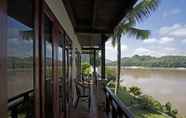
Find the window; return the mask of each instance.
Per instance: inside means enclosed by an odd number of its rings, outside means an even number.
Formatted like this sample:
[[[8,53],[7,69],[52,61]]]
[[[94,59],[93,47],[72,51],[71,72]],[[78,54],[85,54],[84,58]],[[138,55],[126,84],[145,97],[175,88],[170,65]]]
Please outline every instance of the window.
[[[45,102],[46,118],[50,118],[53,117],[53,96],[52,98],[53,90],[52,92],[53,84],[53,47],[52,42],[53,44],[52,39],[52,27],[53,29],[52,23],[48,17],[46,16],[45,15],[44,24],[44,37],[45,43],[44,47],[45,55]]]
[[[63,56],[64,56],[63,52],[64,54],[63,49],[64,51],[63,45],[64,47],[64,37],[63,39],[64,35],[65,34],[61,34],[59,39],[58,52],[58,63],[57,67],[58,65],[58,70],[59,84],[59,97],[60,103],[59,107],[61,108],[59,108],[62,113],[64,110],[64,85],[63,87],[64,83],[64,66],[63,68],[64,61]]]
[[[8,68],[8,97],[9,99],[21,94],[22,94],[31,90],[33,90],[33,83],[34,78],[33,74],[34,70],[33,61],[33,57],[34,37],[34,30],[33,5],[33,1],[31,0],[7,0],[8,22],[8,29],[7,50],[8,62],[7,60]],[[30,112],[29,116],[34,116],[31,111],[34,111],[30,109],[34,108],[33,106],[33,99],[31,101],[31,99],[25,102],[28,104],[27,108]],[[23,116],[27,113],[26,112],[24,104],[22,107],[19,107],[18,118],[20,115]],[[21,101],[25,97],[21,96],[18,100],[17,98],[16,101]],[[34,94],[29,95],[29,97],[33,98],[33,95]]]

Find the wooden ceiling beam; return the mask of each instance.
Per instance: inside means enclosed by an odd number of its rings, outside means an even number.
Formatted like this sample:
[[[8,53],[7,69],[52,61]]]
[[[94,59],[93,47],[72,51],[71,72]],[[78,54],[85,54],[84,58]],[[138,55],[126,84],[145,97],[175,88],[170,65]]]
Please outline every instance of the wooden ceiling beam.
[[[92,15],[92,27],[93,29],[95,24],[96,18],[96,10],[97,6],[96,8],[97,2],[96,0],[92,0],[93,4]]]
[[[123,10],[121,10],[120,14],[117,19],[113,19],[113,23],[109,26],[112,26],[109,28],[113,29],[117,26],[126,15],[128,11],[132,9],[133,5],[139,0],[130,0],[126,6],[125,4],[125,8],[124,6]]]
[[[91,27],[89,28],[75,28],[75,31],[78,33],[105,33],[109,34],[113,32],[108,29],[94,29],[96,28],[92,29]]]
[[[75,11],[74,8],[71,3],[71,0],[63,0],[63,2],[67,11],[70,18],[72,22],[72,25],[75,27],[77,27],[77,17],[74,11]]]

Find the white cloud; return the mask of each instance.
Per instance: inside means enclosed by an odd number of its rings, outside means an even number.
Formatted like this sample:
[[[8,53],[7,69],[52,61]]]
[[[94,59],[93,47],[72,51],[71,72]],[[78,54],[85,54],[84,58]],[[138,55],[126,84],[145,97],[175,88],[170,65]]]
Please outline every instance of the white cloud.
[[[117,58],[117,44],[114,48],[112,45],[112,44],[111,40],[110,40],[106,42],[106,58],[110,59],[111,60],[116,60]],[[128,46],[123,44],[121,44],[121,57],[123,57],[125,53],[128,49]]]
[[[186,38],[186,25],[175,24],[171,26],[161,27],[160,29],[160,33],[159,31],[160,36],[173,37],[177,39],[178,37],[179,39],[182,38],[180,39]]]
[[[167,47],[163,49],[166,49],[164,50],[171,51],[176,51],[176,49],[171,47]]]
[[[176,39],[168,37],[167,37],[164,37],[160,38],[160,44],[164,44],[172,42]]]
[[[166,10],[163,14],[163,17],[173,16],[181,13],[181,10],[179,9],[175,9],[167,11]]]
[[[142,55],[140,56],[144,55],[148,55],[158,57],[169,55],[186,55],[186,52],[181,51],[176,49],[172,47],[164,47],[166,48],[162,47],[159,47],[150,49],[141,47],[138,48],[134,51],[132,55]]]
[[[156,43],[157,41],[158,40],[154,38],[150,38],[146,40],[144,40],[144,43],[150,44],[151,43]]]
[[[146,55],[157,56],[161,56],[165,54],[158,52],[145,48],[141,47],[139,48],[138,48],[134,51],[133,55]]]

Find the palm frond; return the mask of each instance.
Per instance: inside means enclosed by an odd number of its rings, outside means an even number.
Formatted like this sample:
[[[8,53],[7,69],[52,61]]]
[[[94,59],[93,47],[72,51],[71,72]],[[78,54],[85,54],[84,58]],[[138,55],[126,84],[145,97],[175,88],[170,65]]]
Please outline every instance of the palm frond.
[[[118,38],[119,38],[121,34],[117,29],[117,31],[113,33],[112,38],[112,44],[114,48],[117,43]]]
[[[129,12],[126,17],[127,17],[127,19],[135,20],[135,21],[139,22],[143,20],[145,18],[151,15],[152,11],[155,11],[158,6],[159,6],[160,0],[144,0],[138,4],[130,11]]]
[[[112,36],[112,44],[114,48],[117,42],[118,38],[121,38],[121,34],[122,34],[127,31],[127,29],[135,25],[135,22],[131,21],[126,21],[128,22],[122,22],[116,27]]]
[[[145,30],[132,27],[130,27],[129,29],[128,27],[127,35],[130,36],[137,38],[135,39],[140,39],[145,40],[143,39],[148,39],[150,35],[150,31],[149,30]]]

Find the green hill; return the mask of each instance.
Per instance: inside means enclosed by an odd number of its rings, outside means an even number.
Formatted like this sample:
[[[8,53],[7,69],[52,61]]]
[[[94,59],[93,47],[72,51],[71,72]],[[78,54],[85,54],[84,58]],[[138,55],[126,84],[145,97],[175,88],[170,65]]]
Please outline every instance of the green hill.
[[[186,68],[186,56],[166,56],[158,57],[146,56],[142,56],[136,55],[132,57],[126,57],[121,59],[121,66],[134,66],[151,67],[162,67],[173,68],[182,67]],[[110,66],[114,66],[118,63],[115,61],[113,62],[112,62],[106,65]]]

